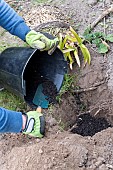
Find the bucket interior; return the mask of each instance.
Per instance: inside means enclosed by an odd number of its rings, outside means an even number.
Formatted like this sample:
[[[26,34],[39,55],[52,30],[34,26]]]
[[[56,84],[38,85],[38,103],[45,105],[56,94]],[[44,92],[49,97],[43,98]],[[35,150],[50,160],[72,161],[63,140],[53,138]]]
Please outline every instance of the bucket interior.
[[[30,59],[26,66],[25,71],[24,69],[23,79],[25,86],[25,93],[26,95],[24,97],[25,101],[32,107],[36,107],[38,106],[34,105],[33,100],[34,96],[39,85],[45,82],[46,81],[51,81],[56,87],[58,93],[61,87],[63,82],[63,78],[66,71],[66,64],[67,64],[63,57],[62,53],[58,50],[55,51],[51,56],[46,52],[41,52],[38,50],[37,49]]]

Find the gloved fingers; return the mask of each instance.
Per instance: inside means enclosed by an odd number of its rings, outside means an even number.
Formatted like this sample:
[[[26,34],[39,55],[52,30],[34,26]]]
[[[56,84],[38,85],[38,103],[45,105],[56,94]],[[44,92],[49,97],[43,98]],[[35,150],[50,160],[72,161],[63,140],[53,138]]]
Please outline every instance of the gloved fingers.
[[[52,54],[55,50],[59,42],[58,38],[50,39],[46,37],[46,36],[39,32],[37,32],[33,30],[31,30],[26,36],[26,41],[32,48],[36,48],[40,50],[41,51],[47,51],[49,50],[48,54]]]
[[[51,39],[50,41],[47,37],[43,36],[45,37],[41,37],[40,40],[42,42],[45,44],[45,49],[43,50],[48,50],[49,47],[50,49],[51,43]]]
[[[59,43],[59,42],[58,38],[53,39],[51,40],[47,38],[43,38],[42,36],[41,41],[45,43],[45,47],[46,46],[44,50],[49,51],[48,54],[50,54],[50,55],[54,52],[57,47]]]
[[[37,32],[33,30],[31,30],[26,36],[26,41],[30,41],[34,39],[39,39],[44,35],[39,32]]]
[[[42,138],[44,136],[45,130],[45,119],[43,115],[39,112],[35,111],[30,111],[25,114],[27,119],[26,118],[26,123],[25,128],[22,132],[25,134],[27,134],[31,136],[36,137]]]
[[[44,36],[45,37],[41,37],[40,40],[40,41],[44,42],[46,47],[51,48],[58,43],[59,43],[59,42],[58,38],[50,39],[48,39],[48,38]]]
[[[26,41],[32,48],[36,48],[40,50],[43,50],[45,47],[45,43],[40,40],[43,35],[43,34],[40,33],[33,30],[29,32],[26,36]]]
[[[54,54],[53,53],[56,49],[59,43],[59,41],[57,41],[55,45],[53,45],[51,49],[48,50],[48,54],[50,55]]]
[[[39,40],[35,40],[31,45],[32,48],[38,48],[36,49],[41,50],[45,49],[46,45],[45,47],[45,43]]]

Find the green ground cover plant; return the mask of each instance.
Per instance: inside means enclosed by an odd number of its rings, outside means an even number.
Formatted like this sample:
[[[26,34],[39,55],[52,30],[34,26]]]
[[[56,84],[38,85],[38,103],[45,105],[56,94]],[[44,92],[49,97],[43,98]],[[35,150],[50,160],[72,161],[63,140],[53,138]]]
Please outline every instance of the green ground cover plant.
[[[98,53],[104,54],[108,52],[110,49],[109,43],[111,42],[112,44],[113,40],[113,34],[107,34],[107,35],[102,32],[94,32],[89,29],[86,29],[83,35],[85,41],[87,41],[87,42],[95,45],[97,49]]]

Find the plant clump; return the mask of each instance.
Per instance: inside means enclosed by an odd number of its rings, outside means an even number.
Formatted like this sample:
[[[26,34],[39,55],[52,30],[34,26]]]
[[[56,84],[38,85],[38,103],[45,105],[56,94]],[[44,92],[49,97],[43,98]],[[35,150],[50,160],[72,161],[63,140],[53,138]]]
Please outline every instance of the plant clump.
[[[71,26],[70,29],[70,30],[64,35],[60,33],[59,36],[59,42],[60,40],[59,46],[58,46],[61,51],[63,52],[65,59],[69,61],[70,65],[70,69],[72,69],[72,66],[75,60],[76,60],[76,62],[80,68],[80,59],[78,53],[78,49],[80,49],[83,55],[85,64],[88,62],[88,64],[90,64],[91,58],[90,53],[86,46],[83,43],[83,39],[81,38],[80,37]]]

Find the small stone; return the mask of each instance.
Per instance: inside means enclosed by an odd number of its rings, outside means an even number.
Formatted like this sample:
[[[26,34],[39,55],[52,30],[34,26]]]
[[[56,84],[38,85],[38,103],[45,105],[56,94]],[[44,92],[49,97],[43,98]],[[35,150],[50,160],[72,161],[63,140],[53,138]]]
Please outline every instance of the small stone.
[[[28,157],[25,162],[28,163],[29,161]]]
[[[112,0],[106,0],[106,4],[108,5],[112,4]]]
[[[94,5],[99,1],[95,0],[89,0],[87,1],[88,5]]]
[[[37,143],[40,142],[40,139],[37,138],[36,141]]]
[[[113,165],[107,164],[106,163],[106,167],[112,169],[113,169]]]
[[[57,122],[54,118],[50,118],[50,120],[48,122],[50,127],[54,126],[58,123]]]
[[[108,169],[105,164],[103,164],[99,166],[99,170],[107,170]]]
[[[96,167],[98,167],[102,165],[105,161],[104,158],[100,157],[99,157],[97,162],[95,164]]]
[[[0,134],[0,140],[2,140],[4,136],[4,134]]]
[[[43,152],[43,150],[41,149],[39,149],[39,153],[42,154]]]

